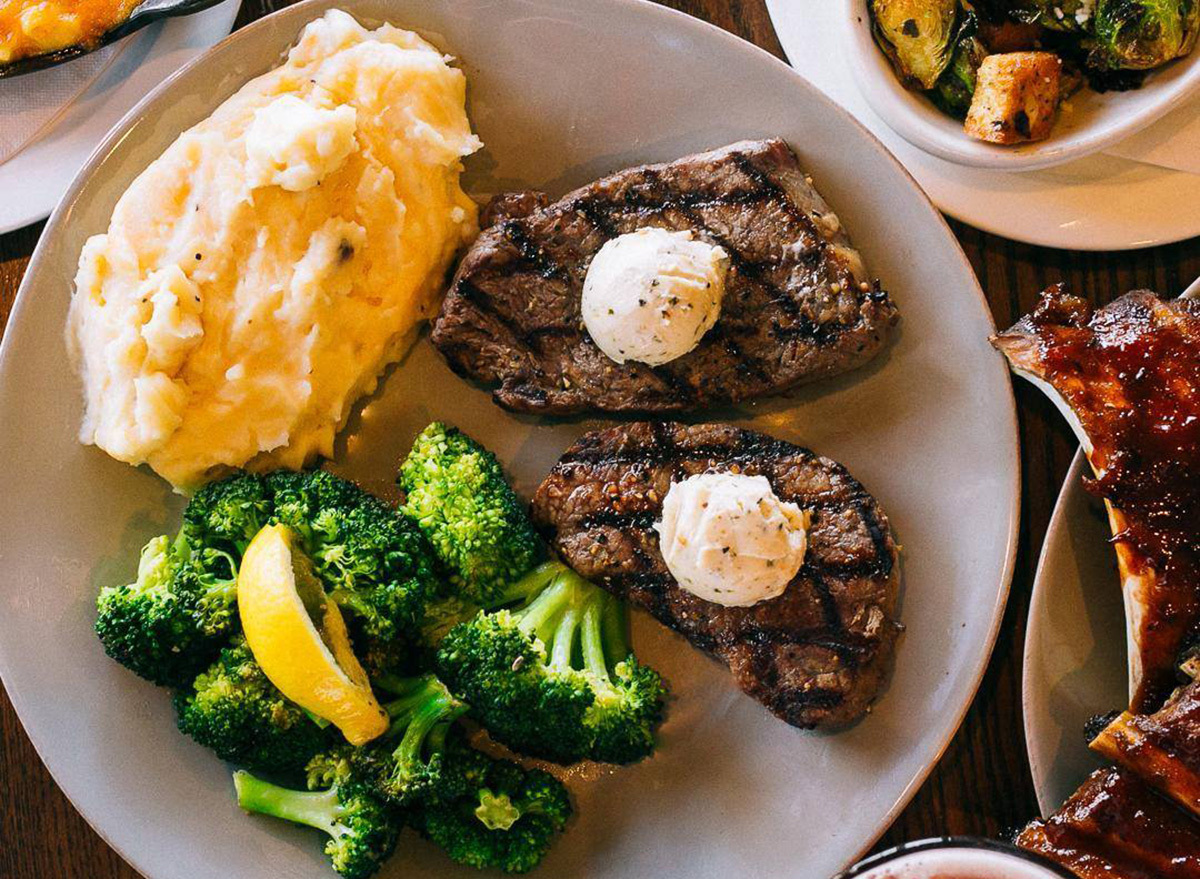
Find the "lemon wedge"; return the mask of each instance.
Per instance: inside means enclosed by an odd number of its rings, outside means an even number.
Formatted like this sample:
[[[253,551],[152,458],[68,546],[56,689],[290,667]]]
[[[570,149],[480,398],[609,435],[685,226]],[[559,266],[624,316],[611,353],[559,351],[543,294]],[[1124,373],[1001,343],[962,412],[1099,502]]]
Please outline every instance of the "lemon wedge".
[[[361,745],[377,737],[387,730],[390,721],[371,691],[367,676],[351,649],[346,627],[336,602],[328,599],[307,555],[298,547],[295,533],[285,525],[270,525],[259,530],[245,551],[237,580],[238,608],[247,643],[266,676],[288,698],[314,714],[335,724],[351,744]]]

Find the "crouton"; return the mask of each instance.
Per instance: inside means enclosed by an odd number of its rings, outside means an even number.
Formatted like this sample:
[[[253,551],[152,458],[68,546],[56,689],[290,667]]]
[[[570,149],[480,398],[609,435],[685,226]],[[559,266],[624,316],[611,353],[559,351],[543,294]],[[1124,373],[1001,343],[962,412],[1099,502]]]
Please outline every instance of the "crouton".
[[[1045,139],[1051,132],[1059,102],[1062,62],[1055,54],[1047,52],[1016,52],[991,55],[985,58],[978,71],[977,83],[964,128],[970,136],[995,144],[1011,144]]]

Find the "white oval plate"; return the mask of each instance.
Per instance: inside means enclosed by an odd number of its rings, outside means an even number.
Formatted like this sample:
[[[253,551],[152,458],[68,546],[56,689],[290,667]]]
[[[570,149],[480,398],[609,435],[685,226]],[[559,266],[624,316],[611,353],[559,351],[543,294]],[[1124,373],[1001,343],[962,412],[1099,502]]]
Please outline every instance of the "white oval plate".
[[[353,0],[343,5],[362,17],[417,28],[460,58],[469,78],[469,112],[487,148],[468,162],[467,189],[478,196],[507,187],[539,185],[556,194],[631,163],[670,158],[744,137],[778,134],[790,140],[898,303],[904,320],[890,350],[864,370],[782,400],[708,413],[810,445],[844,462],[878,496],[904,546],[903,640],[895,676],[872,715],[840,735],[811,734],[788,727],[735,689],[726,671],[644,616],[635,621],[637,649],[669,679],[675,693],[656,756],[634,767],[571,772],[579,814],[540,872],[545,876],[632,877],[758,876],[827,877],[868,848],[915,792],[960,723],[986,665],[1006,599],[1017,532],[1019,480],[1015,415],[1007,366],[988,344],[991,317],[968,264],[944,222],[908,176],[870,135],[779,61],[718,29],[655,5],[624,0]],[[79,386],[63,351],[62,328],[78,252],[87,235],[103,230],[120,191],[181,130],[201,118],[250,76],[268,68],[330,0],[314,0],[252,24],[162,86],[111,136],[57,209],[29,268],[0,355],[0,452],[10,481],[0,496],[4,572],[0,595],[0,672],[27,730],[61,787],[102,835],[149,879],[247,879],[265,874],[326,879],[331,875],[312,833],[244,815],[234,806],[227,768],[175,731],[167,697],[105,658],[91,630],[97,588],[131,574],[141,542],[176,522],[180,504],[161,480],[77,444]],[[386,493],[414,433],[435,417],[456,423],[494,449],[527,496],[564,448],[598,421],[547,422],[502,413],[484,392],[457,379],[423,340],[347,427],[334,468]],[[409,833],[385,877],[472,876]]]
[[[0,166],[0,235],[46,218],[105,134],[149,91],[190,60],[229,34],[242,0],[227,1],[193,15],[171,18],[150,26],[127,39],[121,55],[56,123],[52,131]],[[35,86],[38,72],[22,78],[21,83]]]
[[[1103,761],[1088,749],[1083,727],[1091,716],[1123,707],[1128,700],[1124,610],[1115,555],[1109,542],[1110,531],[1101,502],[1085,491],[1082,480],[1087,464],[1081,451],[1075,458],[1065,480],[1046,535],[1035,578],[1027,627],[1023,676],[1023,709],[1027,749],[1036,794],[1043,814],[1052,814]]]
[[[851,71],[842,39],[843,3],[830,0],[766,0],[778,37],[794,67],[875,134],[914,176],[938,207],[952,216],[985,231],[1022,242],[1074,250],[1124,250],[1164,244],[1200,235],[1200,176],[1100,154],[1048,169],[1016,173],[960,166],[924,152],[895,132],[868,106]]]

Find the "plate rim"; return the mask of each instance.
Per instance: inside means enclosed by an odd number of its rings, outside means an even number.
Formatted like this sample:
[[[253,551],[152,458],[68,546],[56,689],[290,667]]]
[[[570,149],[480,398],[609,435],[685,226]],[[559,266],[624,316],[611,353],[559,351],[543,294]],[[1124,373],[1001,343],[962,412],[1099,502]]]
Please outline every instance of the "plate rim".
[[[1049,801],[1045,778],[1048,770],[1034,754],[1035,727],[1032,697],[1034,690],[1035,665],[1039,662],[1040,654],[1034,646],[1039,641],[1044,619],[1033,611],[1050,587],[1046,574],[1051,543],[1059,540],[1066,523],[1069,493],[1078,491],[1086,460],[1082,448],[1077,448],[1059,491],[1046,531],[1035,570],[1024,636],[1021,683],[1022,727],[1025,738],[1026,755],[1039,808],[1043,814],[1050,814],[1058,805]]]
[[[1007,520],[1006,549],[1000,569],[987,635],[967,676],[967,694],[930,758],[916,774],[847,861],[845,867],[862,858],[887,831],[941,761],[973,705],[992,658],[1009,599],[1019,545],[1022,499],[1022,467],[1018,416],[1012,376],[999,354],[994,354],[992,368],[1003,370],[1006,405],[999,404],[1009,428],[1011,508]],[[303,18],[304,13],[336,6],[331,0],[301,0],[247,24],[196,55],[144,95],[104,137],[78,171],[50,215],[20,283],[5,329],[17,324],[29,307],[31,279],[41,272],[49,242],[68,223],[76,199],[100,163],[116,147],[147,106],[194,68],[207,62],[212,53],[277,25],[279,17]],[[973,293],[993,333],[996,329],[995,318],[970,261],[946,219],[912,175],[871,130],[788,63],[767,50],[712,23],[651,0],[601,0],[615,7],[639,8],[681,27],[697,28],[712,37],[757,54],[795,80],[833,113],[839,114],[863,135],[865,143],[903,176],[945,234],[956,259],[974,281]],[[114,842],[88,811],[78,808],[71,792],[74,782],[61,780],[42,753],[42,746],[23,721],[26,696],[6,688],[15,713],[40,760],[72,807],[121,859],[142,873],[141,860],[128,854],[124,846]],[[15,335],[6,331],[0,342],[0,391],[7,380]],[[9,677],[9,662],[4,643],[0,640],[0,683]],[[289,32],[283,51],[294,43],[297,32]]]

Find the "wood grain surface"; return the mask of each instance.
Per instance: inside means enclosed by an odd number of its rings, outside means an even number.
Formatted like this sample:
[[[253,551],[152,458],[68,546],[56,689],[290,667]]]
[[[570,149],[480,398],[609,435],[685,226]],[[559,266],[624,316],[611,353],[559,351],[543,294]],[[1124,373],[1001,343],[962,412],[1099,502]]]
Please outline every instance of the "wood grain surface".
[[[1021,430],[1023,485],[1020,543],[1011,599],[989,669],[965,722],[938,766],[879,844],[880,848],[903,841],[944,834],[1001,835],[1029,819],[1036,809],[1022,736],[1020,682],[1024,626],[1035,567],[1051,511],[1076,445],[1063,421],[1039,393],[1020,382],[1016,388]],[[0,879],[127,879],[138,875],[97,836],[70,806],[38,759],[6,695],[0,689]],[[1099,254],[1048,250],[1014,243],[956,223],[953,227],[985,290],[997,325],[1005,327],[1033,306],[1039,291],[1052,282],[1065,281],[1072,290],[1100,304],[1132,288],[1149,288],[1173,296],[1200,274],[1200,239],[1133,253]],[[712,22],[780,56],[784,57],[762,0],[672,0],[667,4]],[[42,229],[39,225],[0,237],[0,328],[6,323],[20,280]],[[246,0],[236,22],[239,26],[288,4],[274,0]]]

